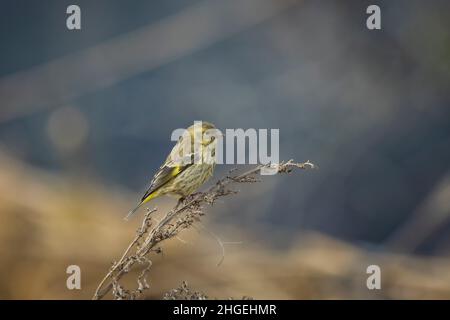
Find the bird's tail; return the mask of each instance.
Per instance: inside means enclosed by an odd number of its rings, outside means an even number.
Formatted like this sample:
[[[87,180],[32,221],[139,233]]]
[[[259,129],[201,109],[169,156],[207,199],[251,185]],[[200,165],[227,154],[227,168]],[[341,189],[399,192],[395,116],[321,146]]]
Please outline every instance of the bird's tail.
[[[130,211],[129,212],[124,218],[124,220],[128,221],[131,216],[145,203],[143,202],[142,202],[138,204],[135,208]]]
[[[140,207],[148,202],[152,199],[158,195],[156,193],[152,193],[146,198],[141,201],[135,208],[130,211],[129,212],[124,218],[124,220],[128,221],[130,217],[136,213]]]

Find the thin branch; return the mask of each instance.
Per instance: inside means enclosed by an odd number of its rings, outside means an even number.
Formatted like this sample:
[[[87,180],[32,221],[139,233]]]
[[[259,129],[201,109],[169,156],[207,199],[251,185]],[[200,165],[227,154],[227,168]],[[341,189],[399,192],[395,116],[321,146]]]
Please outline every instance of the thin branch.
[[[225,258],[225,245],[232,244],[242,244],[242,242],[240,241],[233,241],[235,242],[228,241],[224,241],[218,236],[210,230],[208,229],[200,222],[199,224],[203,230],[207,232],[210,236],[214,238],[218,244],[221,250],[221,257],[218,263],[217,262],[217,266],[219,266],[221,265]]]
[[[247,183],[252,183],[260,181],[256,176],[263,168],[276,169],[276,173],[289,173],[294,169],[309,169],[317,167],[309,161],[302,163],[296,163],[292,160],[278,164],[259,165],[252,169],[241,174],[231,175],[235,170],[230,171],[228,175],[219,180],[204,192],[196,193],[186,198],[183,203],[180,203],[175,207],[165,214],[165,216],[152,227],[151,215],[156,209],[148,210],[136,235],[124,252],[118,262],[114,263],[113,265],[97,287],[93,299],[101,299],[111,291],[115,299],[132,299],[139,298],[143,291],[149,287],[146,281],[146,277],[152,265],[149,255],[152,252],[157,254],[162,252],[160,245],[165,240],[176,237],[181,231],[190,227],[195,223],[200,221],[205,212],[203,206],[206,204],[213,205],[219,198],[238,193],[238,192],[228,188],[230,184]],[[137,289],[130,291],[126,290],[120,284],[121,278],[131,270],[137,264],[147,264],[147,266],[140,274],[139,278],[137,279],[138,285]],[[222,258],[219,263],[223,261],[225,248],[224,243],[218,237],[212,234],[218,241],[222,249]]]

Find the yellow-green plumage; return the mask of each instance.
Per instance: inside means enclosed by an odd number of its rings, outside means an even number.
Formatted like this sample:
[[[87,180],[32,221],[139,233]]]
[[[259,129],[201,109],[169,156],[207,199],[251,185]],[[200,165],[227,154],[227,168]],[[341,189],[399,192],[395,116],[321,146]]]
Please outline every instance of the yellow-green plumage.
[[[213,137],[203,135],[204,132],[211,129],[215,129],[214,125],[206,122],[202,122],[202,127],[194,125],[186,129],[190,136],[191,146],[187,153],[189,154],[192,160],[197,157],[201,157],[201,163],[189,163],[185,164],[174,161],[177,155],[181,156],[187,152],[183,149],[186,145],[183,136],[174,147],[164,163],[155,174],[147,191],[142,198],[138,206],[129,212],[126,219],[136,212],[142,205],[159,196],[164,195],[171,195],[179,198],[183,198],[193,193],[206,181],[212,176],[215,165],[215,151],[217,140]],[[200,150],[201,154],[195,154],[194,141],[194,136],[200,132],[201,145],[204,146]]]

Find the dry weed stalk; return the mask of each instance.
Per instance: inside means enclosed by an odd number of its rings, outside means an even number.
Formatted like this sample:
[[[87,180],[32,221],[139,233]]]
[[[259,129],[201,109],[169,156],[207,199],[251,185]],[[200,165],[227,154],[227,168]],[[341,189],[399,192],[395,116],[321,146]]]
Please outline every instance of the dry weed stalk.
[[[163,300],[207,300],[208,296],[202,292],[192,290],[188,285],[186,281],[183,281],[181,285],[177,288],[173,289],[168,292],[163,296]]]
[[[182,281],[181,285],[177,289],[172,289],[164,294],[163,300],[201,300],[216,299],[207,296],[206,294],[200,291],[196,291],[191,288],[186,281]],[[240,300],[253,300],[253,298],[248,296],[243,296],[237,299]],[[228,300],[236,300],[232,297],[229,297]]]
[[[161,249],[158,245],[165,240],[177,236],[179,232],[191,226],[196,222],[204,215],[203,206],[205,204],[213,205],[218,198],[232,194],[238,193],[226,187],[234,183],[251,183],[260,181],[256,176],[262,168],[268,167],[270,165],[260,165],[248,171],[238,175],[231,175],[235,170],[230,171],[230,173],[216,182],[216,183],[204,192],[195,193],[187,198],[181,203],[165,214],[165,216],[152,227],[152,221],[150,216],[156,209],[148,210],[144,217],[141,225],[138,229],[136,235],[122,255],[119,261],[114,263],[98,286],[93,297],[96,300],[101,299],[112,290],[113,297],[116,299],[136,299],[149,287],[146,281],[146,277],[151,267],[152,263],[148,257],[151,252],[157,253],[161,253]],[[137,280],[138,286],[135,290],[127,290],[121,286],[119,282],[121,278],[131,270],[136,264],[145,265]],[[296,163],[292,160],[275,165],[270,166],[277,169],[277,173],[288,173],[297,168],[302,169],[315,168],[315,165],[308,161],[301,163]]]

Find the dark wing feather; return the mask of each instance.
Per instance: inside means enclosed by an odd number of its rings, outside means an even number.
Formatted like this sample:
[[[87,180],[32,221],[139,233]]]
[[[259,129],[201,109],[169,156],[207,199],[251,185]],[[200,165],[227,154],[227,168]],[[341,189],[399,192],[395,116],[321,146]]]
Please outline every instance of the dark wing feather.
[[[189,167],[191,164],[183,165],[176,165],[169,163],[160,167],[154,176],[147,191],[145,193],[141,200],[143,201],[150,195],[158,189],[167,183]]]

